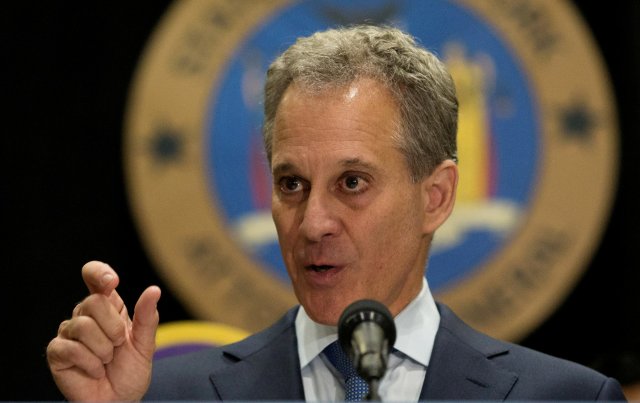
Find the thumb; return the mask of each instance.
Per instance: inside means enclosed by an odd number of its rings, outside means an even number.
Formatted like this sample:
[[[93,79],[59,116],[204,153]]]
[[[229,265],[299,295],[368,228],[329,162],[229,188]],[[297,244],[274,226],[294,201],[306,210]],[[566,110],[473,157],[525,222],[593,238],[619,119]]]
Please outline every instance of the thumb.
[[[135,348],[142,354],[150,360],[155,350],[155,336],[159,321],[159,314],[157,310],[157,305],[161,295],[161,291],[159,287],[155,286],[150,286],[143,292],[138,300],[134,309],[134,314],[132,324],[132,341]]]

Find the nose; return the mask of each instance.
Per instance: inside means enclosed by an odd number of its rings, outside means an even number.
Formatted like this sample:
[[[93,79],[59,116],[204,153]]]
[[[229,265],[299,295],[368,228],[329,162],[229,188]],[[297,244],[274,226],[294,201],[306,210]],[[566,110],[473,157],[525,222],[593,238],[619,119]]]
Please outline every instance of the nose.
[[[311,242],[320,242],[323,238],[338,235],[340,230],[340,221],[338,215],[338,207],[327,192],[312,188],[306,201],[301,223],[300,228],[301,233]]]

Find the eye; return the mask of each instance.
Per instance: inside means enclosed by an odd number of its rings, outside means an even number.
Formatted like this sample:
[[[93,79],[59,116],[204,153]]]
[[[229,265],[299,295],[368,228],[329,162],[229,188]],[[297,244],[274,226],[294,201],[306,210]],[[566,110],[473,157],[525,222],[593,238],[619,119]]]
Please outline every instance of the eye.
[[[302,181],[300,178],[293,176],[288,176],[280,179],[279,182],[279,187],[282,193],[287,194],[292,194],[304,190],[304,186]]]
[[[359,178],[356,176],[350,176],[346,178],[345,179],[345,186],[349,189],[357,189],[358,186],[360,182],[360,178]]]
[[[343,190],[348,193],[354,194],[358,194],[364,192],[368,188],[368,184],[367,180],[362,177],[358,175],[351,174],[343,177],[341,181],[340,180],[340,185]]]

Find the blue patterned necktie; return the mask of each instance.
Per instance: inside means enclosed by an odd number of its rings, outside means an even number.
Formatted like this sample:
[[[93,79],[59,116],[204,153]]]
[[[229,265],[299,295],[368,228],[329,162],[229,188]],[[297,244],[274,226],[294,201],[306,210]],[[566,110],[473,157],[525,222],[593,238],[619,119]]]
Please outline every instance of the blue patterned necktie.
[[[357,374],[356,370],[353,366],[350,359],[340,346],[338,340],[325,348],[324,353],[325,355],[336,369],[341,373],[345,381],[345,401],[361,401],[367,396],[369,389],[367,382]]]

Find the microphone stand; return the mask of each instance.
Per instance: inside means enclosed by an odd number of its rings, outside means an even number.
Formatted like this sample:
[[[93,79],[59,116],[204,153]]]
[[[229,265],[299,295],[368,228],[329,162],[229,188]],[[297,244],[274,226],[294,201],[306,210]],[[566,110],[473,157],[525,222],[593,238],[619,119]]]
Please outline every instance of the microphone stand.
[[[396,339],[396,331],[393,317],[386,306],[376,300],[359,300],[349,305],[343,312],[338,323],[338,337],[343,349],[347,354],[359,374],[367,383],[369,387],[369,392],[365,397],[365,401],[381,401],[379,394],[379,384],[386,371],[389,352]]]
[[[381,399],[378,393],[378,391],[380,380],[376,378],[373,378],[367,381],[367,382],[369,386],[369,392],[365,398],[366,401],[381,401]]]

